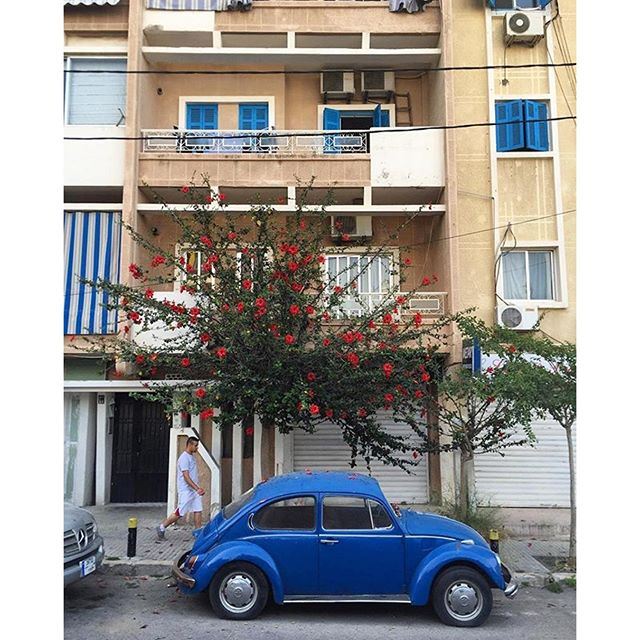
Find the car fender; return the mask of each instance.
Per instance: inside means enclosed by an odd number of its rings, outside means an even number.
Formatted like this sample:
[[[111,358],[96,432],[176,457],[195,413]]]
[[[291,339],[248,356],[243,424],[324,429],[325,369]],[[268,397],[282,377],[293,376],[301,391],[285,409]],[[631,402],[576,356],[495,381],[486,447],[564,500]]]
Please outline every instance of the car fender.
[[[206,589],[217,572],[224,564],[241,561],[253,564],[263,571],[270,584],[275,602],[282,603],[284,595],[281,577],[273,559],[264,549],[250,542],[241,540],[227,542],[214,547],[207,553],[203,563],[197,567],[192,576],[196,579],[196,583],[191,592],[196,593]]]
[[[458,564],[475,566],[488,579],[490,586],[500,589],[505,589],[505,584],[498,558],[489,548],[473,544],[463,544],[457,540],[440,546],[422,560],[415,570],[410,584],[409,593],[412,605],[425,605],[429,598],[433,582],[438,573],[444,568],[450,565]]]

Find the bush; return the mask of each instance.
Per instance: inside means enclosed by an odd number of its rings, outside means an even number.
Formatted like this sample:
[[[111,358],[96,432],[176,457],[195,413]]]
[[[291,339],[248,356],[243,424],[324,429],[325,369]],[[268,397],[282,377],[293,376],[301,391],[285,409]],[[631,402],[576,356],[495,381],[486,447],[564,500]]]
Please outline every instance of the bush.
[[[463,522],[477,531],[487,540],[489,540],[489,531],[492,529],[503,530],[503,522],[499,507],[493,507],[488,503],[479,503],[473,508],[470,507],[465,515],[463,510],[460,506],[448,501],[444,501],[442,506],[438,508],[438,512],[442,515],[458,521]]]

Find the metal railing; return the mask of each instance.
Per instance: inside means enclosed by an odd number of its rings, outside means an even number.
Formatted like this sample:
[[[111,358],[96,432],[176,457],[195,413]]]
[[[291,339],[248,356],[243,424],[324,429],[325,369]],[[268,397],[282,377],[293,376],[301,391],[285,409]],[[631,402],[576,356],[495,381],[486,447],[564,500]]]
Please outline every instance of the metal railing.
[[[446,312],[446,306],[447,292],[416,292],[410,295],[405,293],[397,293],[394,297],[406,297],[406,302],[396,305],[398,311],[395,320],[418,313],[426,318],[443,316]],[[339,312],[341,317],[358,317],[369,313],[388,299],[388,293],[362,293],[344,297],[344,302]]]
[[[369,153],[369,135],[367,131],[346,131],[342,130],[334,132],[300,131],[270,131],[204,130],[171,129],[157,130],[146,129],[142,131],[142,152],[206,153],[215,154],[246,154],[312,155],[355,153]]]

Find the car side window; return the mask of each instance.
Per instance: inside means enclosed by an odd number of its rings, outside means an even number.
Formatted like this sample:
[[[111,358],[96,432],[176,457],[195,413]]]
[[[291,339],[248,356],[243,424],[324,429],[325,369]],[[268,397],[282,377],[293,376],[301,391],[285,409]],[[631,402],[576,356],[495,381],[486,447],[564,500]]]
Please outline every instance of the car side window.
[[[277,501],[265,506],[254,515],[252,522],[254,528],[262,530],[316,530],[316,519],[315,498],[311,496],[298,496]]]
[[[373,527],[368,505],[366,504],[365,499],[354,496],[328,496],[323,498],[323,506],[322,525],[324,530],[371,530]]]
[[[391,528],[393,525],[392,521],[385,508],[378,502],[368,498],[367,503],[370,510],[372,523],[374,529],[384,529]]]

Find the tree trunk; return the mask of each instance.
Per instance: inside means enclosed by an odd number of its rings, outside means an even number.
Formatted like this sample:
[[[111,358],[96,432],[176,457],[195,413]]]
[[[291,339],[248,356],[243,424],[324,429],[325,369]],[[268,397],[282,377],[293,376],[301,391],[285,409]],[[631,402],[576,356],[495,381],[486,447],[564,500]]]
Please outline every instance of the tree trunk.
[[[466,520],[469,511],[470,501],[470,497],[473,490],[470,486],[470,481],[473,475],[473,452],[461,451],[460,478],[460,516],[462,521]]]
[[[572,567],[576,567],[576,510],[575,481],[575,470],[574,455],[572,439],[572,423],[568,426],[564,426],[567,439],[568,449],[570,484],[570,524],[569,561]]]

